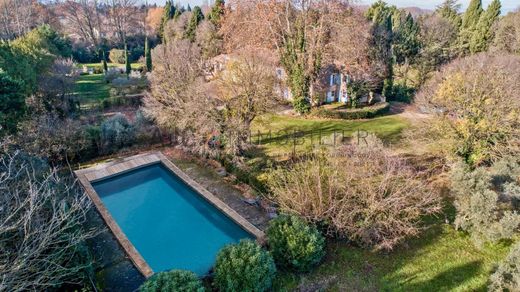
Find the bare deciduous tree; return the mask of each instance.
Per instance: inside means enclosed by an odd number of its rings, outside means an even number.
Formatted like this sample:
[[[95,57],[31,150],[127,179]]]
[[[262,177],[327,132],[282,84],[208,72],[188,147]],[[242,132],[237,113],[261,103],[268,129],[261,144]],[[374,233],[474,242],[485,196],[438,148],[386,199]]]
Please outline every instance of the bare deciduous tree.
[[[226,134],[228,150],[235,154],[240,152],[245,148],[250,131],[251,124],[256,117],[273,109],[279,99],[275,92],[276,79],[274,61],[269,59],[269,54],[263,53],[259,50],[254,51],[243,51],[239,53],[237,58],[228,62],[227,67],[220,75],[218,80],[219,90],[219,99],[224,102],[225,111]]]
[[[144,99],[144,111],[149,117],[153,118],[160,127],[167,130],[171,133],[176,132],[181,140],[180,143],[186,146],[191,151],[202,154],[209,154],[214,153],[215,149],[210,147],[209,143],[213,135],[218,134],[220,129],[218,113],[214,100],[209,97],[206,91],[201,69],[202,65],[199,47],[187,40],[180,40],[173,42],[169,42],[165,45],[159,45],[152,52],[154,63],[154,69],[150,76],[150,91]]]
[[[36,0],[0,0],[0,39],[11,39],[24,34],[35,27],[37,19],[36,13],[38,9],[38,4]]]
[[[145,16],[141,15],[143,11],[137,8],[137,0],[105,0],[109,8],[108,19],[109,17],[110,24],[114,33],[117,37],[120,43],[125,43],[128,33],[133,30],[139,29],[144,30],[141,22],[144,20]]]
[[[485,164],[509,155],[514,156],[520,154],[520,82],[520,57],[512,55],[495,56],[488,54],[479,54],[467,58],[456,60],[447,65],[427,82],[416,97],[417,103],[424,109],[436,114],[436,118],[425,125],[431,131],[429,136],[435,139],[437,143],[442,140],[445,152],[450,156],[460,157],[470,164],[474,165]]]
[[[247,1],[234,1],[229,4],[230,8],[224,18],[221,29],[227,52],[241,48],[252,47],[260,47],[272,50],[276,53],[287,74],[287,83],[296,102],[294,107],[299,100],[312,100],[316,95],[316,86],[321,70],[329,65],[334,65],[355,77],[372,77],[370,73],[379,70],[377,64],[370,63],[368,47],[370,38],[369,31],[369,24],[360,14],[349,7],[349,1],[341,0],[251,0]]]
[[[310,221],[326,223],[329,232],[349,239],[362,245],[379,249],[391,249],[405,238],[417,235],[420,230],[420,217],[440,211],[440,198],[431,191],[429,187],[415,170],[398,157],[394,156],[376,139],[369,139],[371,145],[349,145],[335,153],[321,153],[301,161],[289,168],[277,170],[273,175],[271,186],[275,200],[283,211],[300,215]]]
[[[98,0],[65,0],[61,7],[64,18],[66,22],[65,29],[67,29],[69,34],[75,34],[86,42],[96,47],[99,45],[101,37],[104,35],[105,31],[102,12]]]
[[[8,150],[2,145],[0,161],[0,189],[2,193],[0,200],[0,291],[42,291],[58,287],[65,283],[80,283],[84,281],[91,264],[81,258],[81,245],[88,239],[94,237],[94,232],[84,229],[82,225],[86,220],[86,214],[90,207],[90,203],[86,196],[75,188],[64,183],[55,170],[50,170],[43,174],[37,164],[30,164],[32,160],[24,158],[21,153]]]

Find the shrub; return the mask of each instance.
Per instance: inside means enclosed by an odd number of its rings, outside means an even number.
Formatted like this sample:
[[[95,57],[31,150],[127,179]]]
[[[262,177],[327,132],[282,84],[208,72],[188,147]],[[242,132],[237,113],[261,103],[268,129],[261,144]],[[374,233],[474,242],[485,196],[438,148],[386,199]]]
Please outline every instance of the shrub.
[[[276,272],[274,261],[270,254],[262,249],[258,244],[250,240],[242,240],[240,243],[224,247],[217,256],[215,268],[215,285],[221,291],[265,291],[270,288]]]
[[[444,151],[451,156],[459,157],[472,166],[486,165],[506,156],[518,156],[520,152],[520,97],[520,69],[520,56],[504,55],[494,55],[486,53],[458,59],[445,67],[434,75],[421,89],[415,99],[421,109],[434,113],[436,117],[429,120],[426,126],[434,130],[428,135],[438,144],[442,143]]]
[[[105,80],[107,83],[111,83],[114,80],[121,76],[121,69],[117,68],[108,68],[107,72],[105,72]]]
[[[180,270],[174,270],[166,272],[161,272],[153,276],[146,281],[139,289],[142,292],[201,292],[205,291],[201,281],[199,279],[193,272]]]
[[[500,264],[495,272],[491,275],[490,280],[489,291],[520,291],[520,243],[518,243],[514,246],[513,246],[509,254],[505,260]]]
[[[363,108],[352,109],[342,110],[333,110],[322,107],[315,109],[311,112],[311,116],[322,118],[335,119],[344,119],[348,120],[365,119],[374,118],[385,114],[389,112],[390,108],[390,104],[385,102],[386,103],[379,103],[372,106],[368,106]]]
[[[126,59],[125,56],[125,50],[119,49],[111,49],[109,53],[109,58],[112,63],[121,64],[125,64]]]
[[[455,222],[456,227],[470,233],[474,243],[480,246],[485,242],[495,242],[501,239],[511,238],[520,226],[520,215],[515,210],[515,204],[520,194],[520,164],[518,160],[513,158],[505,158],[495,163],[492,168],[480,167],[473,170],[461,163],[454,167],[452,173],[452,189],[455,199],[454,203],[457,210],[457,214]]]
[[[101,128],[101,144],[103,153],[108,153],[119,150],[124,147],[129,146],[134,142],[135,138],[135,133],[134,128],[128,121],[125,116],[121,114],[117,114],[109,119],[102,123]]]
[[[310,109],[311,108],[310,103],[306,98],[295,98],[292,103],[295,111],[300,114],[304,114],[307,113]]]
[[[266,233],[269,246],[276,263],[281,266],[296,270],[301,272],[308,271],[314,266],[318,264],[325,254],[325,239],[315,227],[310,226],[303,220],[296,216],[285,215],[277,218],[271,221]]]
[[[330,235],[346,238],[363,246],[389,250],[405,238],[419,234],[422,216],[440,212],[440,198],[430,188],[423,178],[403,159],[398,157],[382,146],[382,142],[375,138],[365,140],[367,144],[345,146],[332,152],[316,153],[296,162],[290,168],[279,168],[272,173],[269,185],[275,200],[282,211],[300,216],[311,222],[324,223],[327,231]]]

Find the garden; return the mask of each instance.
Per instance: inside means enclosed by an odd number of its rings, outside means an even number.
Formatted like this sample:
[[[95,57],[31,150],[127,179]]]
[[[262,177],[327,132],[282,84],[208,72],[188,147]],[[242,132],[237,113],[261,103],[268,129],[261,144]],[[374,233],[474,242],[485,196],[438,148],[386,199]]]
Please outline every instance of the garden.
[[[499,0],[494,0],[486,7],[474,0],[462,11],[455,1],[445,1],[437,9],[417,15],[379,0],[363,10],[339,0],[300,2],[291,0],[217,1],[211,5],[190,7],[166,1],[165,5],[137,5],[137,1],[114,1],[101,5],[96,1],[67,1],[51,4],[30,0],[3,0],[0,8],[25,13],[26,25],[2,14],[0,57],[0,188],[5,191],[0,201],[0,290],[13,291],[402,291],[516,291],[520,289],[520,56],[520,42],[519,11],[506,14]],[[163,154],[182,171],[266,235],[262,238],[235,240],[214,254],[214,265],[203,275],[180,269],[142,273],[131,260],[74,176],[74,172],[157,150]],[[37,7],[44,17],[38,18],[23,7]]]

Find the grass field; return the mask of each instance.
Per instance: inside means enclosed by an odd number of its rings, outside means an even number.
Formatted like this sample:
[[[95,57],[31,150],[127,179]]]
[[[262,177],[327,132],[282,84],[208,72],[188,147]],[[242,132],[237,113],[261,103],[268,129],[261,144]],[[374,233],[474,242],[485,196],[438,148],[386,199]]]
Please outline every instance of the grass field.
[[[452,225],[444,223],[444,213],[438,217],[428,221],[427,228],[418,238],[409,240],[391,252],[386,253],[367,250],[341,241],[329,241],[327,257],[322,265],[308,274],[295,274],[281,271],[275,283],[274,291],[292,291],[302,286],[311,291],[486,291],[488,278],[495,264],[502,260],[509,251],[510,242],[504,242],[494,245],[488,245],[480,249],[476,248],[467,235],[454,229]],[[393,143],[398,147],[402,131],[410,125],[410,121],[397,115],[390,115],[367,120],[323,120],[274,115],[266,115],[254,123],[252,139],[258,138],[258,132],[262,133],[262,149],[268,157],[291,151],[292,145],[283,144],[284,136],[294,130],[302,133],[304,144],[297,146],[299,151],[308,150],[311,146],[311,133],[321,132],[322,137],[329,137],[335,132],[344,132],[346,136],[355,136],[358,130],[375,134],[386,142]],[[446,212],[446,217],[453,217],[452,212]],[[271,130],[271,138],[265,134]]]
[[[259,118],[253,125],[252,136],[251,140],[255,143],[259,142],[266,154],[270,156],[274,156],[284,154],[292,151],[296,143],[296,151],[307,151],[314,146],[319,145],[319,140],[323,144],[333,144],[335,132],[337,141],[342,137],[357,139],[358,136],[364,136],[368,133],[373,133],[388,143],[398,143],[401,132],[408,126],[407,120],[397,116],[385,116],[367,120],[336,120],[314,119],[276,115],[267,115]],[[297,139],[293,138],[296,134]]]
[[[90,75],[80,75],[77,80],[75,90],[75,95],[79,97],[82,107],[87,107],[93,104],[97,104],[103,100],[110,97],[110,85],[105,80],[104,74],[92,74]],[[92,63],[88,64],[78,64],[79,67],[86,66],[89,68],[101,66],[101,64],[97,63]],[[108,66],[111,67],[124,67],[124,65],[109,63]],[[139,68],[140,64],[136,63],[132,63],[131,65],[133,69]]]
[[[282,272],[275,283],[275,291],[290,291],[301,285],[306,287],[310,283],[321,283],[327,291],[486,291],[488,278],[495,264],[503,259],[508,252],[511,243],[505,242],[494,245],[488,245],[479,250],[474,246],[467,235],[457,231],[450,225],[439,222],[429,227],[419,238],[410,240],[404,245],[389,253],[379,253],[351,246],[342,242],[329,242],[327,257],[323,264],[310,274],[298,275]]]
[[[96,102],[99,102],[109,97],[110,85],[105,81],[104,74],[94,74],[90,75],[80,75],[76,83],[75,93],[80,99],[82,106]]]

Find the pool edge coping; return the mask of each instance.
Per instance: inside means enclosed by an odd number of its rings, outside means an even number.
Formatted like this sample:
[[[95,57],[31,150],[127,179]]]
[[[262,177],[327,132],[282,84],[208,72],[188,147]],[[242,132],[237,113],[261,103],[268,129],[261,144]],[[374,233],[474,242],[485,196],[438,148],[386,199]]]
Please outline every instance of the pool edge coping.
[[[161,164],[167,168],[170,172],[178,177],[187,185],[200,195],[207,201],[235,223],[257,239],[258,242],[263,243],[265,236],[264,232],[259,229],[220,199],[190,177],[172,162],[160,151],[156,151],[132,156],[117,160],[96,165],[85,169],[81,169],[74,171],[76,176],[103,219],[118,241],[139,271],[147,278],[153,275],[153,271],[146,261],[119,226],[110,213],[93,187],[92,183],[122,174],[137,169],[156,164]]]

